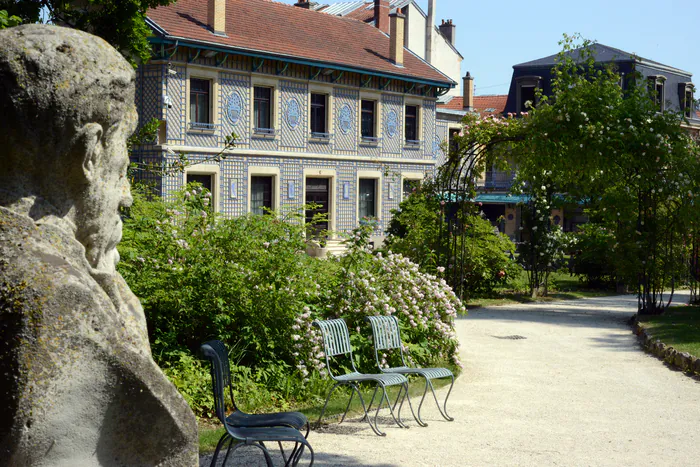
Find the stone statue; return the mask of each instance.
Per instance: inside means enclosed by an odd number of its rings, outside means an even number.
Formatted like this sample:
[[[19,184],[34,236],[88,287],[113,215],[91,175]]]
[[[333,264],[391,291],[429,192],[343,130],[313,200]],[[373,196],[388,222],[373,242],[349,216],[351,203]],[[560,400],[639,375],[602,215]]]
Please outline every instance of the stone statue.
[[[123,231],[118,208],[132,203],[126,171],[129,162],[125,142],[136,126],[133,68],[106,41],[86,33],[54,26],[29,25],[0,30],[0,466],[107,466],[198,465],[197,424],[189,406],[152,360],[143,309],[115,267],[119,257],[116,247]]]

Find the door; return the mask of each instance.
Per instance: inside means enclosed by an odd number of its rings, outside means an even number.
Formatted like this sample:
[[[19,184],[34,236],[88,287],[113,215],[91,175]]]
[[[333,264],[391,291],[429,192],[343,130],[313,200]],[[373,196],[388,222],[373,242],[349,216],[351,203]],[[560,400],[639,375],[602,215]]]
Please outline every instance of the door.
[[[305,204],[316,204],[318,208],[312,209],[307,209],[305,215],[307,223],[311,223],[315,215],[320,214],[325,216],[325,220],[318,222],[310,226],[309,234],[314,237],[320,236],[322,231],[326,231],[330,228],[328,219],[329,213],[330,187],[330,179],[326,178],[306,178],[306,193]]]

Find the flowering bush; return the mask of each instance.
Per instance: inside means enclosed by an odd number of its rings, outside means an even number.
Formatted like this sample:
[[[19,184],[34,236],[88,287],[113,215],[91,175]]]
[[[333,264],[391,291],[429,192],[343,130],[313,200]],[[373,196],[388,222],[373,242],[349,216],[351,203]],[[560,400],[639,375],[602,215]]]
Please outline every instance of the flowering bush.
[[[119,247],[122,258],[119,269],[144,306],[154,357],[182,392],[197,414],[211,414],[208,374],[203,366],[194,363],[200,344],[210,339],[222,339],[233,352],[231,358],[235,373],[246,376],[237,383],[247,388],[242,394],[244,404],[263,405],[273,399],[280,408],[285,408],[291,399],[314,397],[308,387],[324,392],[326,383],[317,379],[326,372],[319,333],[310,323],[316,318],[346,317],[352,330],[364,325],[362,316],[395,313],[400,317],[409,354],[414,361],[426,365],[448,360],[457,365],[453,320],[455,314],[465,310],[443,281],[419,272],[417,266],[399,255],[373,255],[369,237],[377,225],[371,220],[364,221],[349,241],[350,253],[341,259],[323,260],[307,256],[302,211],[281,218],[274,214],[222,220],[211,213],[210,193],[192,184],[170,203],[157,199],[150,201],[136,189],[134,203],[125,219],[124,238]],[[353,344],[366,363],[371,351],[368,331],[364,329],[362,337],[353,332]]]

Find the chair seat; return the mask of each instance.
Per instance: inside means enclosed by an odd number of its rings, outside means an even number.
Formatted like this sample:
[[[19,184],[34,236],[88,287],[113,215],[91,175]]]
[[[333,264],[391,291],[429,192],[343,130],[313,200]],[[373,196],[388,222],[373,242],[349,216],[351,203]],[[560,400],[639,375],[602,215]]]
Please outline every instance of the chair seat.
[[[356,372],[352,372],[346,374],[332,377],[337,381],[341,382],[362,381],[369,381],[382,382],[386,386],[398,385],[407,383],[407,379],[402,374],[367,374]]]
[[[226,419],[227,424],[236,427],[264,427],[287,426],[299,430],[307,424],[307,420],[306,416],[298,412],[284,412],[265,414],[248,414],[240,411],[236,411],[228,415]]]
[[[383,369],[384,372],[388,374],[412,374],[419,375],[423,376],[428,379],[433,379],[453,376],[453,373],[449,369],[445,368],[422,368],[400,367],[391,368]]]
[[[266,442],[300,442],[307,445],[305,438],[296,428],[286,427],[237,427],[227,426],[227,433],[235,439],[243,441],[247,444],[261,441]]]

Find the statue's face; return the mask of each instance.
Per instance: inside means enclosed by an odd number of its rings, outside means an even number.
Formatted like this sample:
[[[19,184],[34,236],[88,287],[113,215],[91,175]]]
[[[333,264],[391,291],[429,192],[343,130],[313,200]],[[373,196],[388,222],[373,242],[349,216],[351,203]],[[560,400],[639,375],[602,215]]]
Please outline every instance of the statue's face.
[[[129,162],[126,140],[135,130],[137,119],[136,110],[132,107],[125,114],[124,118],[117,124],[112,126],[103,138],[102,154],[95,170],[96,175],[90,184],[86,198],[85,214],[77,224],[78,229],[77,236],[81,238],[86,248],[86,257],[93,267],[104,272],[114,272],[119,256],[116,247],[122,237],[122,224],[119,212],[120,207],[129,207],[132,201],[127,173]]]

